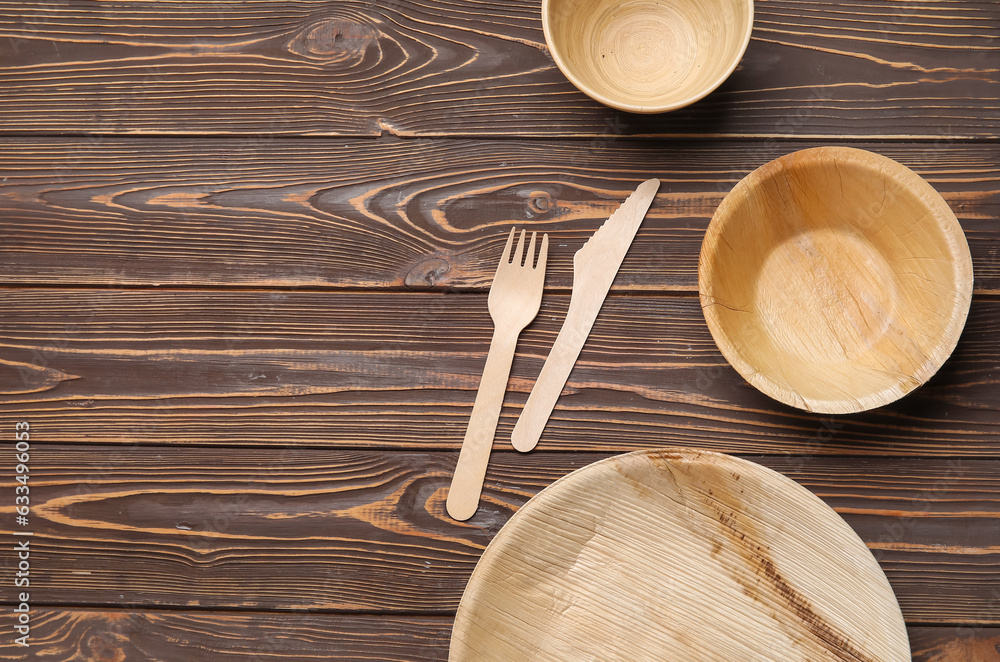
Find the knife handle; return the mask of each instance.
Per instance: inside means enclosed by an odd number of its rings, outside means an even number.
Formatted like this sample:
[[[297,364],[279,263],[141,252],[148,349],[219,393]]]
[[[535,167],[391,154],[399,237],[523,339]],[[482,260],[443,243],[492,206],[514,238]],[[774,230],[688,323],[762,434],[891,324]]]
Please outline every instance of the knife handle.
[[[570,307],[563,325],[554,343],[513,430],[511,440],[515,449],[522,452],[528,452],[535,447],[574,366],[593,324],[596,313],[588,315],[578,306],[573,305],[573,297],[571,297]],[[597,301],[598,307],[602,301]]]

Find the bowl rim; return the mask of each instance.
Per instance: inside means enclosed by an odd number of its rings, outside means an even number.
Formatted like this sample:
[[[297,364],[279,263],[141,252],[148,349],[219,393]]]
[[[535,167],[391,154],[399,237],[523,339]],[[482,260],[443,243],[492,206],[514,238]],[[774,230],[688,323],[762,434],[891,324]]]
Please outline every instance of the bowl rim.
[[[791,152],[765,163],[742,178],[724,198],[714,213],[703,240],[698,264],[698,288],[701,308],[714,341],[726,359],[751,385],[779,402],[811,412],[834,414],[856,413],[883,406],[901,398],[925,383],[936,373],[953,352],[963,331],[971,304],[974,277],[972,260],[966,236],[954,212],[936,189],[913,170],[886,156],[866,150],[847,146],[825,146],[808,148]],[[954,260],[953,277],[950,283],[954,293],[946,327],[924,361],[912,375],[903,376],[891,386],[875,392],[853,397],[808,398],[777,384],[744,357],[715,310],[713,288],[715,272],[710,259],[716,251],[731,212],[740,204],[748,191],[785,169],[786,164],[811,156],[831,158],[870,166],[876,163],[887,176],[915,194],[931,208],[933,220],[950,247]]]
[[[552,36],[552,31],[549,20],[549,8],[553,2],[564,0],[541,0],[541,12],[543,33],[547,48],[557,67],[570,82],[581,92],[606,106],[622,111],[640,114],[651,114],[668,112],[688,106],[704,98],[717,89],[735,70],[742,59],[749,44],[753,30],[755,13],[754,0],[734,0],[748,7],[749,13],[746,27],[742,36],[742,41],[731,62],[719,76],[701,90],[685,98],[671,104],[651,105],[635,104],[622,102],[601,94],[587,86],[572,70],[563,57]]]

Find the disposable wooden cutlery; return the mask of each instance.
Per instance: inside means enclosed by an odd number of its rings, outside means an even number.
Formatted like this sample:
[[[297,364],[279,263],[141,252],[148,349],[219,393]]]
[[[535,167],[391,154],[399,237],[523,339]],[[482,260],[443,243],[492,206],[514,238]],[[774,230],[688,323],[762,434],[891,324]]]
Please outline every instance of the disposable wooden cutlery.
[[[575,363],[627,251],[660,185],[659,179],[651,179],[642,183],[594,234],[574,256],[574,277],[569,307],[566,318],[512,433],[512,443],[517,450],[525,452],[534,448]]]
[[[516,345],[519,334],[537,315],[542,297],[547,256],[548,236],[543,235],[536,263],[533,267],[537,233],[532,233],[526,257],[524,251],[525,230],[521,232],[516,248],[511,253],[515,232],[512,228],[494,277],[488,297],[488,308],[494,323],[494,333],[471,416],[450,488],[446,505],[449,515],[459,521],[469,519],[478,509],[481,492]]]

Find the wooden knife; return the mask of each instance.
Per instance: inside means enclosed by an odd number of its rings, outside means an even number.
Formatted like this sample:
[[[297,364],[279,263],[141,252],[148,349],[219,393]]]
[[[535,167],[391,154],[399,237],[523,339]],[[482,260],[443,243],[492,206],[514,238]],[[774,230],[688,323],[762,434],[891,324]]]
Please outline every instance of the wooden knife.
[[[651,179],[642,183],[577,252],[574,257],[574,276],[570,304],[564,323],[544,364],[512,433],[512,444],[518,451],[527,452],[534,448],[576,361],[621,264],[644,217],[660,185],[659,179]]]

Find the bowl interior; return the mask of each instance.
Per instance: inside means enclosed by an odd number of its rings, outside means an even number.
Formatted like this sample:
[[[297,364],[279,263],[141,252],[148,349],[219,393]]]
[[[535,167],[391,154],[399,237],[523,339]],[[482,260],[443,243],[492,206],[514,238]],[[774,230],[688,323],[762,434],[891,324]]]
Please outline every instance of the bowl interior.
[[[736,68],[749,40],[753,18],[753,0],[546,0],[543,4],[543,25],[547,42],[557,64],[566,76],[581,90],[606,105],[633,112],[660,112],[684,106],[699,99],[717,87]]]
[[[946,202],[920,177],[897,162],[866,151],[848,148],[819,148],[793,153],[763,166],[739,183],[721,204],[711,222],[702,250],[698,279],[705,316],[717,344],[736,369],[753,384],[776,399],[809,410],[836,413],[860,411],[893,401],[926,381],[951,353],[963,328],[971,298],[972,264],[964,234]]]

